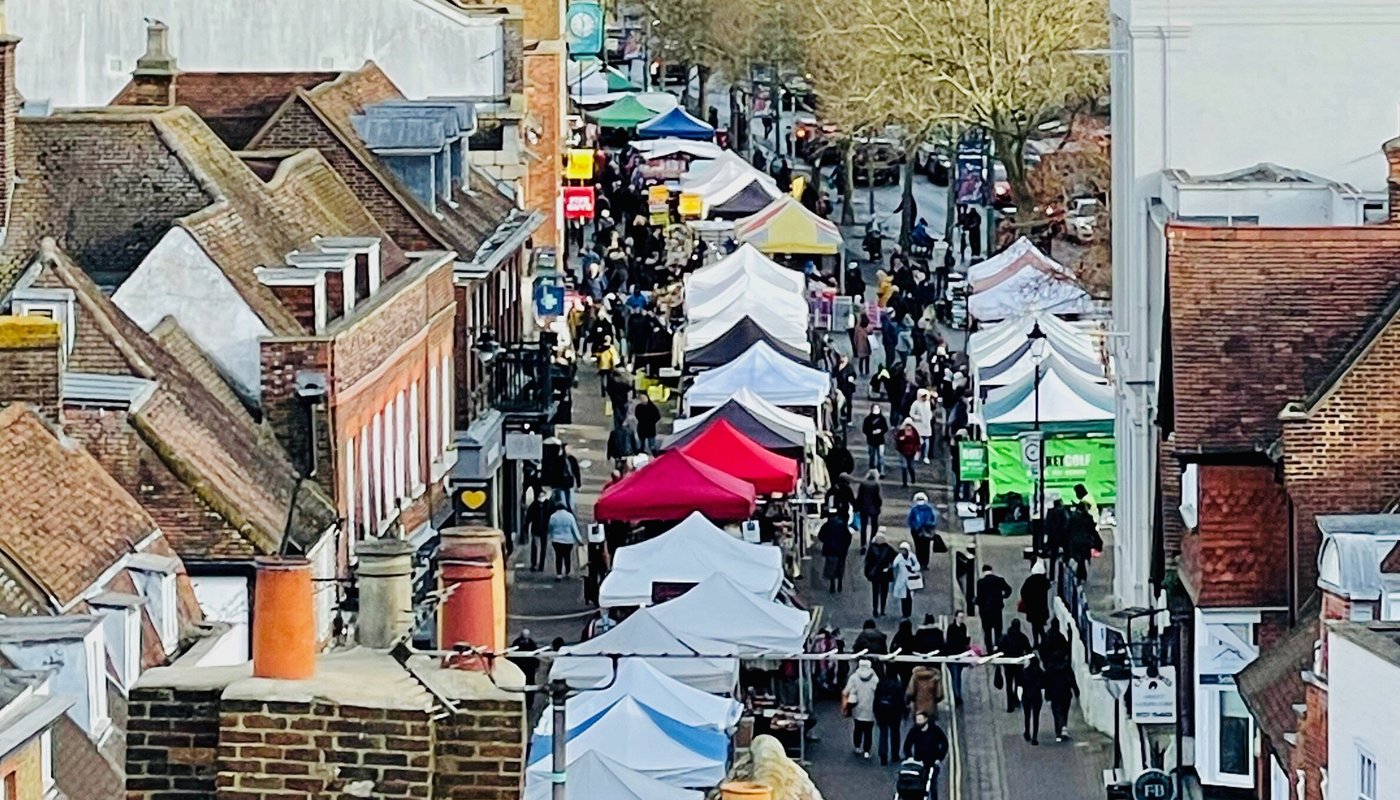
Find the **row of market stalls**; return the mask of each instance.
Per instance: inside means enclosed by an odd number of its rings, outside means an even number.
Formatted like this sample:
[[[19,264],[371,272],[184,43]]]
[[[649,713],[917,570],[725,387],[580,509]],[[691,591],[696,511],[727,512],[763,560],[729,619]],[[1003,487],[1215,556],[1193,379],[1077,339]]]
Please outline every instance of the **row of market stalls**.
[[[1114,454],[1115,393],[1110,382],[1102,328],[1094,302],[1066,269],[1023,238],[1006,250],[968,269],[970,315],[982,325],[967,341],[973,407],[971,418],[985,441],[985,475],[994,518],[1005,533],[1017,531],[1015,505],[1032,511],[1038,482],[1035,473],[1044,462],[1044,490],[1070,500],[1075,486],[1082,483],[1099,506],[1112,506],[1116,498],[1116,465]],[[1041,441],[1041,455],[1032,463],[1033,448],[1026,447],[1029,440]]]

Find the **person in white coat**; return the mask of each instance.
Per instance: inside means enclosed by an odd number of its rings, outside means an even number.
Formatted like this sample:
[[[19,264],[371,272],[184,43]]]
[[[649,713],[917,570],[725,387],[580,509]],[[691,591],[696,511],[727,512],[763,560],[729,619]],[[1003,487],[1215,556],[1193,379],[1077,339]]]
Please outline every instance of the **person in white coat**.
[[[934,430],[935,412],[929,390],[925,388],[920,388],[917,393],[916,398],[911,405],[908,415],[920,437],[920,456],[925,464],[930,463],[930,444]]]
[[[843,700],[854,722],[853,743],[856,754],[869,760],[872,746],[872,736],[875,719],[875,696],[879,680],[869,659],[861,659],[856,669],[847,681],[843,694]]]
[[[892,568],[892,581],[891,596],[900,601],[902,617],[909,619],[912,615],[912,604],[913,592],[923,588],[923,580],[920,563],[913,553],[908,542],[902,542]]]

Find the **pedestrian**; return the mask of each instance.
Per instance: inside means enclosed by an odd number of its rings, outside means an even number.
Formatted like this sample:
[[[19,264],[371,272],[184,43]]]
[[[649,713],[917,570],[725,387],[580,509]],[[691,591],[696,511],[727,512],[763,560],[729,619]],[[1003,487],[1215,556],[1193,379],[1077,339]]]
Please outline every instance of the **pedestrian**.
[[[573,553],[575,545],[585,542],[573,514],[568,508],[559,507],[551,514],[548,524],[549,537],[555,556],[556,581],[572,574]]]
[[[922,440],[911,419],[906,417],[895,437],[895,448],[901,458],[901,486],[906,487],[917,482],[916,465],[922,446]]]
[[[923,622],[915,631],[915,638],[914,649],[916,653],[927,655],[937,655],[942,654],[946,647],[946,643],[943,631],[938,627],[935,616],[930,613],[926,613],[923,618]]]
[[[849,424],[853,417],[853,403],[858,381],[857,375],[854,367],[843,353],[837,357],[837,365],[831,376],[841,396],[840,418],[843,424]]]
[[[530,687],[535,685],[540,662],[538,658],[532,656],[512,655],[508,659],[520,669],[523,675],[525,686]],[[520,634],[511,642],[510,647],[517,652],[530,653],[539,649],[539,645],[532,637],[530,629],[526,628],[521,630]],[[535,691],[526,691],[527,709],[532,708]]]
[[[992,565],[984,565],[982,577],[976,583],[976,603],[984,635],[984,643],[989,651],[994,648],[1002,635],[1003,627],[1002,617],[1005,601],[1012,596],[1012,590],[1009,584],[993,570]]]
[[[879,532],[879,519],[883,504],[882,492],[878,472],[872,468],[867,473],[865,479],[861,481],[855,497],[855,507],[860,516],[861,552],[865,551],[868,543],[867,534],[872,535]]]
[[[1103,548],[1103,541],[1097,529],[1097,524],[1088,506],[1083,502],[1077,504],[1071,509],[1069,522],[1071,554],[1076,563],[1075,574],[1079,581],[1084,582],[1088,578],[1087,568],[1095,553]]]
[[[959,656],[971,651],[972,645],[966,623],[965,613],[961,610],[957,610],[946,631],[944,654],[952,656]],[[950,682],[955,704],[962,705],[962,675],[966,665],[962,663],[948,662],[948,666]]]
[[[920,447],[919,454],[924,464],[930,463],[930,445],[934,432],[935,413],[929,389],[920,387],[910,408],[909,414],[914,426],[920,437]]]
[[[896,556],[896,551],[888,542],[884,533],[876,533],[865,555],[864,574],[871,585],[872,603],[872,613],[874,617],[881,617],[885,613],[889,589],[892,581],[892,571]]]
[[[855,753],[865,759],[869,759],[872,746],[872,736],[875,720],[875,701],[878,679],[870,659],[860,659],[857,668],[847,681],[843,694],[843,701],[854,723],[853,742]]]
[[[1070,738],[1066,729],[1072,699],[1078,696],[1080,691],[1071,664],[1067,663],[1046,665],[1044,677],[1044,696],[1051,706],[1052,718],[1057,742],[1062,742]]]
[[[620,362],[620,355],[611,335],[606,333],[602,338],[601,347],[595,352],[600,386],[600,396],[608,397],[609,380]]]
[[[632,376],[622,368],[611,370],[607,382],[606,394],[611,408],[613,425],[614,429],[622,427],[627,418],[630,401],[634,390]]]
[[[1052,506],[1046,511],[1044,541],[1045,554],[1049,560],[1047,574],[1053,582],[1058,575],[1056,570],[1057,562],[1068,559],[1070,548],[1070,514],[1058,492],[1047,490],[1046,495]]]
[[[893,567],[892,596],[901,602],[901,616],[906,618],[912,615],[913,592],[923,588],[923,580],[920,563],[914,556],[908,543],[901,542]]]
[[[938,517],[936,509],[929,503],[927,495],[918,491],[913,497],[913,502],[907,516],[907,522],[914,545],[916,555],[922,568],[927,569],[931,560],[931,544],[935,536]]]
[[[844,519],[843,520],[834,509],[828,512],[828,518],[819,531],[818,540],[821,544],[821,554],[823,558],[823,578],[827,580],[829,585],[829,592],[838,592],[843,590],[843,582],[847,555],[852,541],[851,531]]]
[[[1071,650],[1069,641],[1062,632],[1060,623],[1058,619],[1052,619],[1049,624],[1049,628],[1043,637],[1037,649],[1044,667],[1049,669],[1061,663],[1068,663],[1071,658]]]
[[[864,377],[868,376],[870,368],[870,359],[872,350],[870,340],[871,325],[870,320],[866,312],[860,311],[857,316],[855,323],[850,332],[853,356],[856,360],[859,376]],[[848,282],[848,291],[853,291],[849,280]]]
[[[623,424],[614,428],[609,434],[606,446],[606,456],[613,461],[616,469],[620,470],[624,469],[629,459],[641,452],[641,444],[637,433],[629,420],[624,420]],[[622,406],[624,415],[626,406]]]
[[[843,440],[836,440],[823,458],[826,466],[828,475],[832,477],[833,483],[838,477],[855,472],[854,458]]]
[[[904,758],[911,758],[922,764],[928,776],[929,800],[937,800],[938,775],[940,763],[948,754],[949,746],[947,736],[932,719],[926,715],[915,715],[914,725],[906,735],[903,748]]]
[[[834,476],[824,498],[824,507],[829,510],[835,510],[842,520],[851,520],[851,513],[856,501],[854,493],[850,485],[853,479],[848,473],[832,473]],[[852,526],[859,527],[858,521]]]
[[[860,653],[864,652],[871,655],[886,655],[889,651],[887,637],[878,627],[874,619],[868,619],[863,623],[861,632],[857,636],[853,644],[853,652]]]
[[[891,761],[898,761],[901,741],[901,726],[906,713],[905,687],[896,675],[889,674],[877,684],[874,705],[875,720],[879,730],[878,751],[881,766],[886,766]]]
[[[1032,656],[1022,670],[1019,679],[1021,691],[1021,704],[1024,720],[1023,738],[1033,745],[1038,745],[1038,735],[1041,711],[1043,704],[1043,691],[1045,683],[1045,673],[1037,657]]]
[[[531,542],[531,562],[530,571],[541,572],[545,569],[548,537],[549,519],[553,511],[542,487],[537,487],[534,491],[534,496],[525,511],[525,526]]]
[[[609,555],[605,533],[600,526],[591,526],[587,535],[584,589],[584,604],[595,607],[599,606],[599,593],[600,587],[610,568]]]
[[[916,646],[916,639],[912,619],[904,618],[898,623],[896,631],[892,637],[890,643],[892,653],[908,656],[917,653]],[[900,677],[901,681],[907,682],[912,666],[911,662],[893,662],[890,666],[890,671]]]
[[[1019,619],[1013,619],[1006,634],[997,643],[996,649],[1006,658],[1018,658],[1030,654],[1032,650],[1029,640],[1021,630]],[[1004,681],[1008,712],[1014,712],[1019,704],[1017,686],[1022,666],[1009,664],[1000,667]]]
[[[661,412],[652,400],[649,394],[643,393],[635,408],[634,414],[636,421],[636,432],[644,451],[650,455],[655,455],[657,451],[657,426],[661,418]]]
[[[1081,483],[1077,483],[1073,488],[1076,498],[1076,505],[1080,506],[1097,524],[1097,508],[1085,485]]]
[[[912,670],[908,681],[905,695],[915,715],[924,715],[931,719],[937,719],[937,707],[945,697],[939,666],[935,664],[919,664]]]
[[[1044,627],[1049,618],[1049,581],[1045,574],[1045,563],[1038,559],[1032,566],[1030,574],[1021,586],[1018,605],[1030,628],[1033,645],[1039,647]]]
[[[885,417],[879,404],[874,404],[867,416],[863,419],[862,430],[866,440],[869,468],[876,471],[877,477],[884,472],[884,451],[885,441],[890,429],[889,420]]]

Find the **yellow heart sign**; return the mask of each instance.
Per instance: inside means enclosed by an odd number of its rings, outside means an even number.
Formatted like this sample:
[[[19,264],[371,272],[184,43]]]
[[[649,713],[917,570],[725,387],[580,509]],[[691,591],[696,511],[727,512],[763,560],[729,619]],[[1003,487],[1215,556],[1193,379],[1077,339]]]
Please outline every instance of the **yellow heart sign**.
[[[488,498],[486,491],[476,490],[468,490],[462,492],[460,496],[463,503],[469,510],[477,510],[484,506]]]

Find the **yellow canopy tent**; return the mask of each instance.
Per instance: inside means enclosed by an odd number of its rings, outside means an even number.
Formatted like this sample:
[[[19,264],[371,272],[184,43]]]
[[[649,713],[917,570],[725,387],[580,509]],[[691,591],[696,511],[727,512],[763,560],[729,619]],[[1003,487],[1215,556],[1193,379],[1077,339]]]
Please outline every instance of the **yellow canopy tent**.
[[[843,238],[835,224],[814,214],[790,196],[782,196],[758,213],[738,220],[735,225],[734,233],[737,240],[750,243],[764,253],[834,255],[840,252]]]

